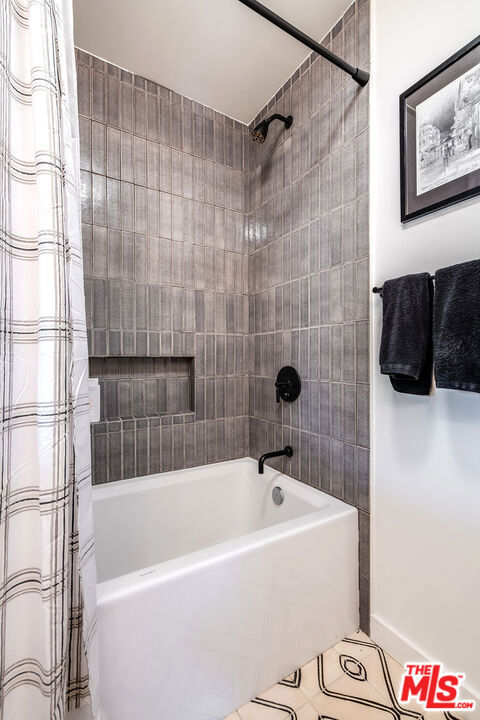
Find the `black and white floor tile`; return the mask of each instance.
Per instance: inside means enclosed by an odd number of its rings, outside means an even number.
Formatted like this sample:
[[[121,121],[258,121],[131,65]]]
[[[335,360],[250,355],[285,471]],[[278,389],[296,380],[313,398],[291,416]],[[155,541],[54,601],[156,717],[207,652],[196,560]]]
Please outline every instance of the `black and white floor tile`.
[[[440,712],[424,712],[421,706],[416,703],[400,706],[397,695],[403,668],[362,632],[358,631],[340,642],[309,663],[230,715],[224,720],[463,720],[459,715]]]

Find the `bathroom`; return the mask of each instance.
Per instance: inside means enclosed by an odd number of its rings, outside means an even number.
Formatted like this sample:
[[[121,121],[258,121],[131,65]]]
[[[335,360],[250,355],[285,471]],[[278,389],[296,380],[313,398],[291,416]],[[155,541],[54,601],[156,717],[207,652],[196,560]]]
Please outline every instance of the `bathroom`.
[[[158,0],[38,0],[26,3],[6,2],[1,13],[2,156],[1,163],[2,414],[0,720],[359,720],[373,718],[462,720],[480,718],[479,527],[480,328],[480,242],[480,37],[480,7],[471,0],[460,0],[455,10],[443,0],[298,0]]]

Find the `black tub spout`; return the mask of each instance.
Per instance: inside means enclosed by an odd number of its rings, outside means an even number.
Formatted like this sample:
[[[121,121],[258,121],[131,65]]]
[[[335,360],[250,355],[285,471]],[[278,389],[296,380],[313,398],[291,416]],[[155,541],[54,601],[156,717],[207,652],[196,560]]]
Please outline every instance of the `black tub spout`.
[[[260,458],[258,462],[258,470],[259,474],[264,474],[264,464],[267,459],[275,457],[283,456],[292,457],[293,455],[293,450],[291,446],[287,445],[284,449],[277,451],[270,452],[263,454]]]

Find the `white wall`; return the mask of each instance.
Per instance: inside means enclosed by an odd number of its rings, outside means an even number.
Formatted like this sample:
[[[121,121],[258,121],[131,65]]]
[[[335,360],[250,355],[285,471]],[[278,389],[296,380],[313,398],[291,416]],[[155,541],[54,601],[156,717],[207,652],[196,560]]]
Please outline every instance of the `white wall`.
[[[372,361],[372,403],[372,635],[402,662],[416,649],[425,656],[442,662],[452,671],[465,672],[470,689],[480,693],[480,395],[438,389],[433,397],[425,398],[396,394],[378,368],[378,353],[381,325],[381,298],[372,295],[373,354]],[[400,223],[398,95],[479,34],[480,26],[480,1],[474,0],[372,0],[371,201],[371,240],[372,284],[381,285],[385,279],[412,272],[434,271],[439,267],[480,257],[480,197],[404,226]]]
[[[74,0],[74,37],[76,46],[98,57],[158,83],[200,103],[248,124],[309,55],[310,50],[236,0],[81,0]],[[322,0],[319,12],[319,0],[302,0],[296,3],[289,0],[267,0],[268,7],[319,41],[326,35],[351,4],[351,0]]]

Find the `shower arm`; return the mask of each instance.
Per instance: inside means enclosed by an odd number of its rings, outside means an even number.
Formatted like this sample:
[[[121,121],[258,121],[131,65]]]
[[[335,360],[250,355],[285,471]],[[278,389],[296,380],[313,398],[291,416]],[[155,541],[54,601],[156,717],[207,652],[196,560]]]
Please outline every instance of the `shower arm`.
[[[265,119],[265,123],[266,121],[269,125],[273,120],[278,120],[282,121],[285,125],[287,129],[292,125],[293,119],[291,116],[286,117],[280,114],[276,113]]]
[[[269,9],[256,0],[238,0],[242,3],[314,51],[347,73],[362,87],[368,83],[370,76],[368,72],[354,67],[324,47]]]

